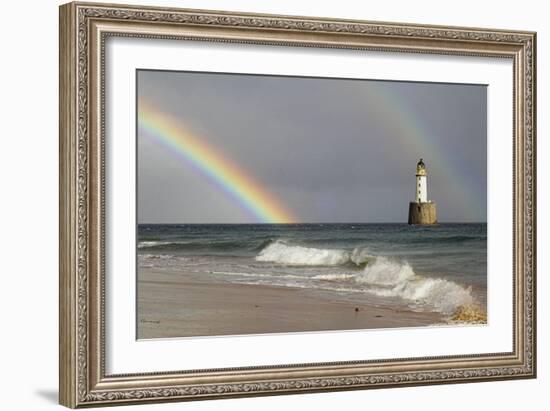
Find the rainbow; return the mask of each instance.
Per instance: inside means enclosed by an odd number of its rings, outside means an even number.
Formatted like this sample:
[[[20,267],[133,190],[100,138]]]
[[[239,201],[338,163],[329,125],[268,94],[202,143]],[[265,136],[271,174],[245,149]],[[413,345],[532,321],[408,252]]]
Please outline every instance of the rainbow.
[[[429,162],[429,168],[438,173],[448,186],[454,187],[450,192],[454,203],[460,206],[465,216],[474,215],[485,215],[486,211],[481,200],[486,194],[476,191],[469,178],[454,160],[452,153],[444,152],[443,148],[437,137],[428,131],[427,127],[422,122],[420,118],[416,117],[399,96],[394,94],[383,82],[372,81],[370,90],[377,96],[377,106],[368,105],[370,109],[377,111],[377,115],[392,120],[386,122],[386,127],[399,141],[399,149],[411,154],[411,158],[415,161],[417,157],[422,157]],[[357,95],[360,100],[364,95]],[[438,198],[433,198],[436,203]]]
[[[138,107],[138,122],[139,128],[167,148],[175,155],[182,159],[219,188],[258,222],[276,224],[294,223],[296,219],[274,196],[262,187],[261,183],[257,181],[206,141],[189,130],[175,119],[154,109],[151,105],[141,100]]]

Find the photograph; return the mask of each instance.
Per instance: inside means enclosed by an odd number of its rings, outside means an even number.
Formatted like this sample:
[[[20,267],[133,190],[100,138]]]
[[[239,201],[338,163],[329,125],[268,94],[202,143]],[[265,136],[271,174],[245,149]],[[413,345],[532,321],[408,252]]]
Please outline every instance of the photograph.
[[[471,84],[160,70],[137,68],[136,73],[136,217],[137,339],[145,339],[400,328],[487,325],[487,85]]]
[[[38,291],[58,298],[59,404],[72,408],[238,398],[358,390],[382,389],[367,405],[387,404],[385,388],[410,387],[400,392],[421,395],[411,387],[537,378],[537,36],[538,20],[523,18],[495,19],[488,5],[481,14],[455,9],[450,20],[432,6],[423,13],[378,13],[383,3],[348,10],[340,3],[325,11],[302,9],[240,7],[217,11],[201,5],[127,5],[72,2],[58,7],[59,104],[44,104],[45,110],[58,109],[58,153],[42,157],[59,159],[58,293]],[[36,203],[35,181],[20,186]],[[449,402],[448,389],[442,388],[442,405]],[[495,398],[479,385],[482,398]],[[44,121],[34,121],[40,137]],[[531,396],[514,395],[516,402]]]

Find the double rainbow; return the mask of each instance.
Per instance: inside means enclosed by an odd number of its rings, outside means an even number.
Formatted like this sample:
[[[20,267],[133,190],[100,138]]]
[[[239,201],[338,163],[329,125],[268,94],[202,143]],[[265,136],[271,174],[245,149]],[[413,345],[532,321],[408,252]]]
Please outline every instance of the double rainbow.
[[[284,223],[293,223],[296,219],[282,204],[257,181],[250,175],[199,136],[187,129],[175,119],[154,109],[151,105],[140,99],[138,107],[138,122],[139,128],[167,148],[173,154],[181,158],[232,199],[258,222],[275,224]]]

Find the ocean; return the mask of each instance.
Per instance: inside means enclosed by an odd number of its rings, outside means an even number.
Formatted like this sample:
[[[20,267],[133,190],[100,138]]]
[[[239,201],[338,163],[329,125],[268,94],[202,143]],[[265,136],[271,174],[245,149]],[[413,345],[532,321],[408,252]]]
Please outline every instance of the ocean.
[[[450,317],[459,307],[475,305],[486,311],[487,279],[487,228],[485,223],[441,224],[434,226],[410,226],[406,224],[192,224],[139,224],[138,229],[138,270],[147,269],[175,275],[188,275],[208,282],[242,284],[254,284],[307,289],[326,298],[417,311],[434,311]]]

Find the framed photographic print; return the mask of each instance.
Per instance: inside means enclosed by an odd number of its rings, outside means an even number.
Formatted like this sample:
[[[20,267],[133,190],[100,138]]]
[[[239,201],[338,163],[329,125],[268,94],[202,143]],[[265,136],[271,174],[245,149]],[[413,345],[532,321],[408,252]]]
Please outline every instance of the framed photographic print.
[[[525,32],[83,3],[70,3],[60,7],[60,404],[72,407],[464,382],[536,377],[535,226],[535,33]]]

